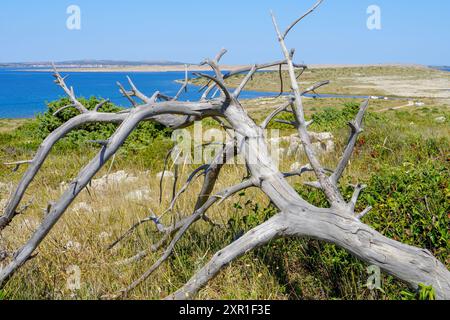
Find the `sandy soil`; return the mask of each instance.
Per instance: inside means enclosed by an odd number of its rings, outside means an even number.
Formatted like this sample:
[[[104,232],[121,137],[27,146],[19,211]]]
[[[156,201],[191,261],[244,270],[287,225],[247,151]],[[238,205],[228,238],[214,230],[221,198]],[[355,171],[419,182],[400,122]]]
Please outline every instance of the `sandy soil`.
[[[390,95],[414,97],[423,97],[443,99],[445,100],[450,99],[450,76],[446,77],[444,76],[440,78],[428,79],[421,79],[413,78],[409,79],[404,77],[396,76],[389,77],[359,77],[352,80],[360,83],[362,85],[350,86],[356,88],[378,89],[386,92]]]
[[[346,94],[346,92],[380,95],[414,98],[432,98],[441,102],[446,105],[450,106],[450,73],[431,69],[424,66],[416,65],[386,64],[372,65],[354,65],[323,64],[319,65],[310,65],[310,70],[303,74],[308,83],[324,79],[315,79],[316,76],[321,75],[332,81],[332,85],[328,86],[330,93]],[[185,65],[173,65],[169,66],[114,66],[102,68],[59,68],[60,71],[73,73],[78,72],[170,72],[176,71],[180,72],[185,70]],[[208,66],[189,65],[189,71],[200,71],[211,70]],[[242,67],[242,65],[221,65],[223,71],[231,71]],[[260,89],[256,85],[256,90],[268,90],[264,84],[270,84],[266,78]],[[275,87],[278,85],[278,77],[273,79]],[[332,69],[342,69],[342,72],[336,72]],[[277,70],[277,68],[266,69],[269,70]],[[333,83],[340,88],[334,88]],[[50,70],[40,70],[43,71],[52,71]]]
[[[443,74],[442,77],[436,77],[432,79],[405,78],[400,76],[380,77],[357,77],[351,80],[361,83],[361,85],[351,85],[350,88],[369,89],[382,90],[388,95],[416,98],[433,98],[438,100],[447,105],[450,105],[450,76]]]

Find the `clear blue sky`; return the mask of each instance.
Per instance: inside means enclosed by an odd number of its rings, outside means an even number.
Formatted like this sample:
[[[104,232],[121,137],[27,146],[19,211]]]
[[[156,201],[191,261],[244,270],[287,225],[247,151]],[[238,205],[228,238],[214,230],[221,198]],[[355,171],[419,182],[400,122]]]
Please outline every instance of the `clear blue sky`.
[[[175,0],[134,0],[122,1],[100,0],[42,0],[36,1],[22,0],[0,1],[0,62],[10,62],[85,59],[166,60],[197,62],[208,56],[213,56],[222,46],[230,50],[224,62],[240,64],[270,61],[281,57],[269,14],[271,9],[275,12],[281,25],[285,26],[312,5],[315,0],[232,0],[222,1],[200,0],[189,1]],[[288,45],[297,49],[297,62],[315,63],[412,63],[442,65],[450,63],[450,0],[407,1],[409,0],[326,0],[321,8],[301,24],[289,38]],[[78,5],[82,12],[82,28],[79,32],[66,29],[66,8],[72,4]],[[366,26],[367,17],[366,10],[371,3],[381,7],[382,29],[378,31],[369,31]]]

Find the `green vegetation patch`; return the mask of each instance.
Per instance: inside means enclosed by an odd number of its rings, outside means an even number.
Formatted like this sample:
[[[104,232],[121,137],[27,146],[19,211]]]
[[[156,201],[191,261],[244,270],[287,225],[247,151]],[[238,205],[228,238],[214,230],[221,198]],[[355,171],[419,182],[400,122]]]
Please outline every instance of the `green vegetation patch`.
[[[50,103],[46,112],[37,117],[37,129],[41,138],[46,138],[48,135],[70,119],[74,117],[78,114],[76,109],[72,108],[66,109],[60,112],[55,116],[56,111],[70,104],[69,98],[64,98]],[[78,129],[71,132],[67,135],[64,141],[67,147],[75,146],[86,143],[86,141],[95,140],[103,140],[107,139],[114,133],[117,128],[117,124],[105,123],[93,123],[84,125]],[[144,122],[139,125],[137,129],[133,132],[127,140],[125,147],[132,150],[138,149],[150,145],[155,138],[170,135],[170,130],[159,124],[151,122]],[[123,110],[123,109],[109,102],[102,106],[100,112],[111,113],[115,113]],[[93,110],[100,101],[96,98],[92,97],[89,99],[79,99],[89,110]]]

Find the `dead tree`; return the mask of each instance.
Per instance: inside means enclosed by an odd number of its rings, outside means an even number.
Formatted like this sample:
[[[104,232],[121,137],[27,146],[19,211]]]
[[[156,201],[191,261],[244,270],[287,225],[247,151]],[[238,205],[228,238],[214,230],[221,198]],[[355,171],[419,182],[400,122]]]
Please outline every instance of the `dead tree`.
[[[193,179],[201,172],[205,173],[204,184],[193,214],[171,227],[164,227],[158,217],[150,218],[165,235],[161,243],[148,250],[156,250],[169,240],[171,241],[163,255],[143,276],[120,293],[125,294],[147,279],[171,254],[178,241],[194,223],[201,219],[207,219],[206,213],[212,205],[248,188],[259,188],[280,212],[221,250],[179,290],[167,299],[183,299],[192,298],[225,266],[242,255],[275,239],[283,237],[309,237],[335,244],[369,264],[378,266],[387,273],[400,279],[417,289],[420,283],[433,286],[439,299],[450,299],[450,274],[445,265],[436,259],[429,251],[403,244],[387,238],[363,223],[361,219],[371,208],[355,213],[356,204],[364,186],[356,185],[351,201],[347,202],[339,190],[338,186],[351,157],[359,135],[363,132],[363,119],[370,101],[363,102],[355,120],[350,123],[350,139],[335,170],[331,173],[324,168],[314,150],[308,130],[309,123],[305,117],[301,96],[327,83],[323,81],[303,91],[298,86],[296,70],[304,70],[306,66],[293,64],[294,50],[289,50],[284,41],[291,30],[303,19],[315,10],[322,1],[318,1],[309,11],[291,24],[285,32],[281,32],[273,15],[273,21],[279,42],[284,56],[283,60],[242,69],[224,74],[218,65],[226,50],[222,50],[214,59],[204,61],[214,72],[214,76],[197,74],[208,81],[201,99],[196,102],[184,102],[177,100],[188,82],[175,97],[168,97],[158,92],[149,97],[139,91],[129,78],[130,91],[119,84],[121,91],[135,107],[119,113],[101,113],[101,103],[91,112],[76,98],[73,88],[69,88],[59,73],[55,70],[56,83],[64,90],[71,100],[71,104],[64,108],[75,108],[81,113],[67,122],[48,136],[42,144],[33,160],[18,162],[15,166],[25,165],[29,167],[12,196],[0,221],[0,230],[4,230],[17,214],[18,207],[27,189],[42,165],[55,143],[71,131],[87,123],[98,122],[121,124],[109,139],[100,143],[102,149],[89,164],[82,169],[59,200],[51,206],[41,224],[26,244],[12,256],[10,263],[0,272],[0,286],[4,286],[14,273],[29,260],[33,253],[74,200],[142,121],[157,122],[171,128],[189,127],[195,121],[210,117],[216,119],[236,132],[234,144],[224,146],[223,151],[212,163],[197,170],[189,179]],[[258,125],[246,112],[239,101],[240,94],[257,71],[270,67],[286,67],[290,77],[292,92],[286,98],[286,103],[274,110],[262,124]],[[296,172],[285,174],[280,172],[270,156],[263,129],[280,113],[286,111],[293,112],[296,120],[291,123],[297,130],[310,163]],[[244,157],[250,174],[248,179],[217,194],[212,193],[222,167],[220,160],[226,153],[235,151]],[[317,181],[310,185],[323,191],[329,203],[329,208],[319,208],[302,199],[285,178],[289,176],[298,175],[309,171],[316,173]],[[239,87],[232,92],[224,85],[227,78],[240,73],[247,73]],[[217,89],[221,96],[212,99],[211,93]]]

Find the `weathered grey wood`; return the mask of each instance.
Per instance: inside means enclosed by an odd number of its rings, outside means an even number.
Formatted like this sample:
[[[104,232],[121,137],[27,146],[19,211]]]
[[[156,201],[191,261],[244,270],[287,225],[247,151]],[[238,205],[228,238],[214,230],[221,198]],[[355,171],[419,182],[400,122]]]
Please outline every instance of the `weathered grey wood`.
[[[348,251],[358,258],[372,265],[378,266],[384,271],[407,283],[413,288],[418,288],[420,283],[432,286],[435,290],[438,299],[450,300],[450,274],[445,265],[435,258],[429,251],[403,244],[385,237],[360,221],[355,217],[350,217],[346,214],[323,209],[315,209],[310,212],[304,212],[299,208],[294,207],[285,213],[286,229],[282,236],[309,237],[333,243]]]
[[[141,121],[154,116],[169,113],[174,114],[197,115],[201,113],[209,114],[210,116],[217,115],[217,106],[207,103],[194,103],[164,102],[154,106],[150,105],[145,105],[137,108],[131,111],[108,142],[99,153],[80,173],[70,185],[68,190],[62,196],[58,202],[53,206],[29,241],[15,254],[12,262],[4,269],[0,273],[0,286],[24,263],[28,260],[34,251],[61,217],[78,195],[88,184],[95,175],[104,165],[117,151]]]
[[[140,278],[135,281],[128,287],[120,292],[120,296],[125,296],[134,289],[147,279],[153,273],[158,269],[160,265],[168,259],[172,253],[177,243],[186,232],[196,221],[200,220],[202,216],[212,205],[221,200],[229,197],[239,192],[254,186],[254,181],[250,180],[241,183],[235,186],[226,189],[216,195],[212,196],[205,202],[203,206],[195,211],[193,215],[186,219],[186,221],[182,227],[181,227],[172,241],[159,260],[153,264]]]
[[[208,264],[194,275],[183,288],[166,298],[181,300],[194,298],[198,291],[219,273],[221,269],[237,258],[254,249],[280,237],[305,237],[314,238],[336,244],[347,250],[355,256],[371,265],[376,265],[386,272],[404,281],[413,287],[417,287],[421,282],[434,287],[438,299],[450,300],[450,288],[449,273],[445,266],[436,259],[428,251],[403,244],[385,237],[361,222],[357,219],[325,210],[317,209],[306,211],[301,207],[292,206],[289,212],[279,214],[267,222],[257,227],[215,255]]]
[[[37,174],[54,145],[68,133],[84,124],[92,122],[102,122],[121,123],[125,117],[125,115],[110,114],[102,113],[84,113],[71,119],[60,127],[47,137],[41,145],[34,158],[29,165],[28,170],[27,170],[9,201],[4,213],[0,218],[0,231],[6,227],[11,221],[15,215],[18,207],[24,195],[27,188]]]
[[[120,113],[116,114],[108,113],[91,112],[83,113],[73,118],[51,133],[41,144],[33,160],[29,161],[22,161],[21,164],[29,164],[29,166],[15,190],[9,201],[4,213],[0,218],[0,232],[9,224],[16,214],[16,211],[27,189],[44,163],[51,151],[53,147],[58,141],[66,136],[70,132],[88,123],[115,123],[119,124],[123,122],[129,113]],[[145,120],[159,123],[169,128],[176,129],[186,127],[202,118],[197,116],[189,116],[166,114],[149,117]]]
[[[173,128],[190,126],[194,121],[209,117],[219,120],[225,129],[228,125],[235,130],[236,136],[231,146],[224,146],[224,154],[231,148],[244,157],[250,178],[238,185],[228,188],[215,196],[211,196],[222,166],[217,157],[206,169],[205,181],[193,214],[175,224],[172,228],[163,228],[160,218],[152,217],[147,220],[156,223],[158,229],[165,231],[165,236],[158,244],[128,260],[127,263],[137,261],[149,252],[157,250],[173,236],[172,241],[160,259],[139,278],[115,297],[120,297],[142,284],[172,253],[176,244],[194,223],[203,217],[212,205],[220,203],[237,192],[252,187],[258,187],[278,209],[279,213],[219,252],[182,288],[167,298],[172,299],[193,298],[224,266],[251,250],[280,237],[308,237],[336,244],[367,263],[379,266],[384,271],[406,282],[416,290],[420,284],[432,285],[438,299],[450,299],[450,273],[445,266],[428,251],[403,244],[387,238],[360,221],[361,217],[370,212],[370,207],[360,213],[354,211],[360,195],[365,186],[357,184],[351,200],[347,203],[338,188],[338,183],[350,161],[357,138],[362,130],[363,120],[369,101],[363,103],[354,122],[350,124],[351,129],[350,138],[336,169],[331,174],[323,167],[313,149],[308,128],[311,122],[305,119],[302,100],[304,94],[326,85],[327,81],[316,83],[302,92],[298,83],[293,60],[294,51],[287,48],[285,39],[294,26],[311,13],[321,4],[320,0],[304,15],[292,23],[284,33],[280,32],[274,15],[273,21],[285,60],[279,62],[253,66],[235,71],[234,74],[248,72],[242,84],[231,94],[223,82],[234,73],[223,74],[218,63],[227,50],[221,50],[214,60],[205,60],[216,76],[200,75],[210,80],[200,102],[178,102],[178,98],[187,84],[187,80],[174,99],[157,92],[150,98],[140,92],[130,79],[131,92],[121,86],[121,91],[136,107],[116,114],[99,113],[97,108],[93,111],[87,111],[76,99],[73,89],[66,86],[63,78],[56,72],[55,77],[81,114],[69,121],[54,132],[44,141],[33,160],[16,163],[16,165],[30,165],[0,220],[0,232],[14,218],[16,210],[25,192],[56,142],[71,131],[86,123],[95,122],[110,122],[121,124],[111,138],[101,142],[102,150],[79,174],[59,200],[54,203],[41,224],[28,242],[14,255],[9,264],[0,272],[0,288],[25,263],[61,217],[72,202],[94,176],[117,151],[141,121],[155,121]],[[274,65],[286,65],[291,79],[292,94],[286,104],[276,108],[259,127],[251,118],[238,100],[239,95],[256,71]],[[264,129],[281,112],[285,111],[291,105],[296,119],[291,124],[297,128],[310,163],[293,173],[281,173],[270,156]],[[286,178],[314,170],[318,180],[310,185],[323,190],[331,206],[329,209],[317,208],[303,199],[288,182]],[[208,92],[217,87],[222,93],[219,99],[208,99]],[[140,99],[145,105],[136,104],[133,97]],[[179,194],[185,192],[184,187]]]
[[[199,290],[218,274],[220,270],[236,259],[250,251],[266,244],[282,234],[283,230],[283,225],[277,220],[280,220],[280,216],[275,216],[274,218],[260,225],[222,250],[216,253],[209,263],[205,265],[202,269],[197,272],[195,276],[188,281],[181,289],[166,298],[168,300],[189,300],[195,298]]]

